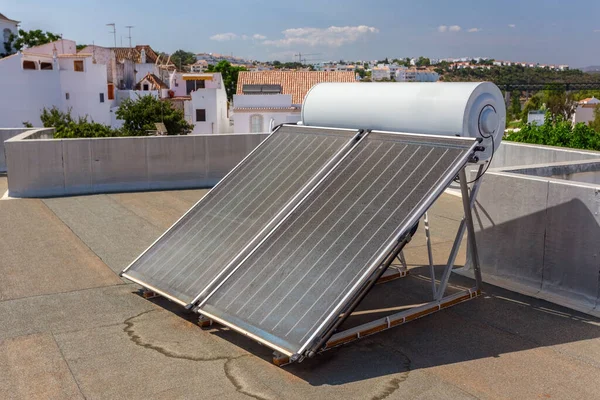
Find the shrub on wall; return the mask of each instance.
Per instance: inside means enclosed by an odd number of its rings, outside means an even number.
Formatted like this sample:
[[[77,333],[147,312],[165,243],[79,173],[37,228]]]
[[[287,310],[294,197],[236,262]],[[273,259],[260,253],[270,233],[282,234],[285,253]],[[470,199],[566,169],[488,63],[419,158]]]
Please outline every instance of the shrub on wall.
[[[565,121],[559,118],[554,121],[548,114],[544,125],[528,124],[524,125],[519,131],[510,132],[505,138],[505,140],[527,143],[591,150],[600,150],[600,133],[584,123],[579,123],[574,125],[569,121]]]
[[[118,119],[124,120],[123,127],[123,133],[128,136],[143,136],[148,134],[148,131],[156,131],[155,123],[163,122],[169,135],[178,135],[190,133],[194,127],[186,122],[182,111],[173,108],[169,102],[162,101],[152,96],[142,96],[135,100],[127,99],[122,102],[116,113]]]
[[[70,108],[67,112],[63,112],[53,106],[49,109],[44,108],[40,117],[44,127],[54,127],[55,131],[54,138],[80,138],[109,137],[122,136],[121,131],[112,129],[108,126],[90,121],[86,117],[75,120],[72,118]]]

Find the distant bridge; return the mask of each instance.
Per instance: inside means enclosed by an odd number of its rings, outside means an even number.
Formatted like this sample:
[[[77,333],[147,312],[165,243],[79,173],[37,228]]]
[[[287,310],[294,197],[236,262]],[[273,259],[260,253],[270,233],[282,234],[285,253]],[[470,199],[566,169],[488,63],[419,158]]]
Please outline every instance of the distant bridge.
[[[558,82],[548,82],[546,83],[524,84],[498,84],[499,87],[507,92],[514,91],[512,90],[529,91],[552,90],[571,92],[569,91],[592,90],[600,90],[600,82],[588,83],[580,83]]]

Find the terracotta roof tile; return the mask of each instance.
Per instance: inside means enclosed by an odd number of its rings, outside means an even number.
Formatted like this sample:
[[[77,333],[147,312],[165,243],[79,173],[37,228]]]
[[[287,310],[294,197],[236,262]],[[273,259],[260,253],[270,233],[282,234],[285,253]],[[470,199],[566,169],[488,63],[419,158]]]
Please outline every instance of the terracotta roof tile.
[[[312,86],[318,83],[327,82],[356,82],[356,78],[354,72],[350,71],[257,71],[253,72],[249,71],[243,71],[239,73],[237,87],[237,94],[243,94],[242,89],[243,85],[252,84],[273,84],[282,86],[282,94],[292,94],[292,104],[301,104],[304,98]]]
[[[136,63],[141,63],[141,50],[144,49],[146,54],[146,63],[155,63],[158,57],[158,56],[152,49],[149,45],[138,45],[132,48],[126,47],[121,47],[111,48],[114,50],[117,61],[120,62],[126,59],[128,60],[132,60]]]
[[[146,80],[153,84],[155,88],[156,87],[162,89],[169,89],[168,85],[155,75],[151,73],[147,73],[138,83],[136,86],[140,85],[142,81]]]

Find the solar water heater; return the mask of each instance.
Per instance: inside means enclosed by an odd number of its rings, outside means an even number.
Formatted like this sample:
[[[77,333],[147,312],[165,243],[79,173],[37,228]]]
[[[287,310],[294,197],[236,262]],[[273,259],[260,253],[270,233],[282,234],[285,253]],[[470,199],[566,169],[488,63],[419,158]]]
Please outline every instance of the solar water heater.
[[[481,279],[471,213],[480,177],[500,143],[505,126],[505,108],[500,90],[491,83],[327,83],[314,86],[304,100],[301,125],[281,125],[256,149],[121,274],[140,285],[196,311],[204,321],[218,322],[273,349],[277,365],[300,361],[328,349],[401,324],[480,295]],[[417,223],[442,193],[459,177],[464,215],[439,285],[431,264],[432,302],[343,331],[343,323],[410,241]],[[475,287],[445,296],[447,284],[465,229],[468,229],[469,255],[475,271]],[[467,181],[465,169],[469,164],[479,167],[472,186]]]

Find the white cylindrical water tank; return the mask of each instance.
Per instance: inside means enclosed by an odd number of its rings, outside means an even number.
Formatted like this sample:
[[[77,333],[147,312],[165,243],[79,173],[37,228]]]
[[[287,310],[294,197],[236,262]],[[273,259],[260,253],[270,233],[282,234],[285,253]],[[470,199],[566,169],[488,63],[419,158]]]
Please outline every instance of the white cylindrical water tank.
[[[319,126],[356,129],[365,129],[452,136],[476,137],[481,138],[485,151],[477,153],[480,160],[487,160],[499,146],[505,129],[506,111],[502,94],[497,86],[490,82],[467,83],[377,83],[356,82],[358,83],[323,83],[313,86],[305,98],[302,109],[302,124],[310,126]]]

